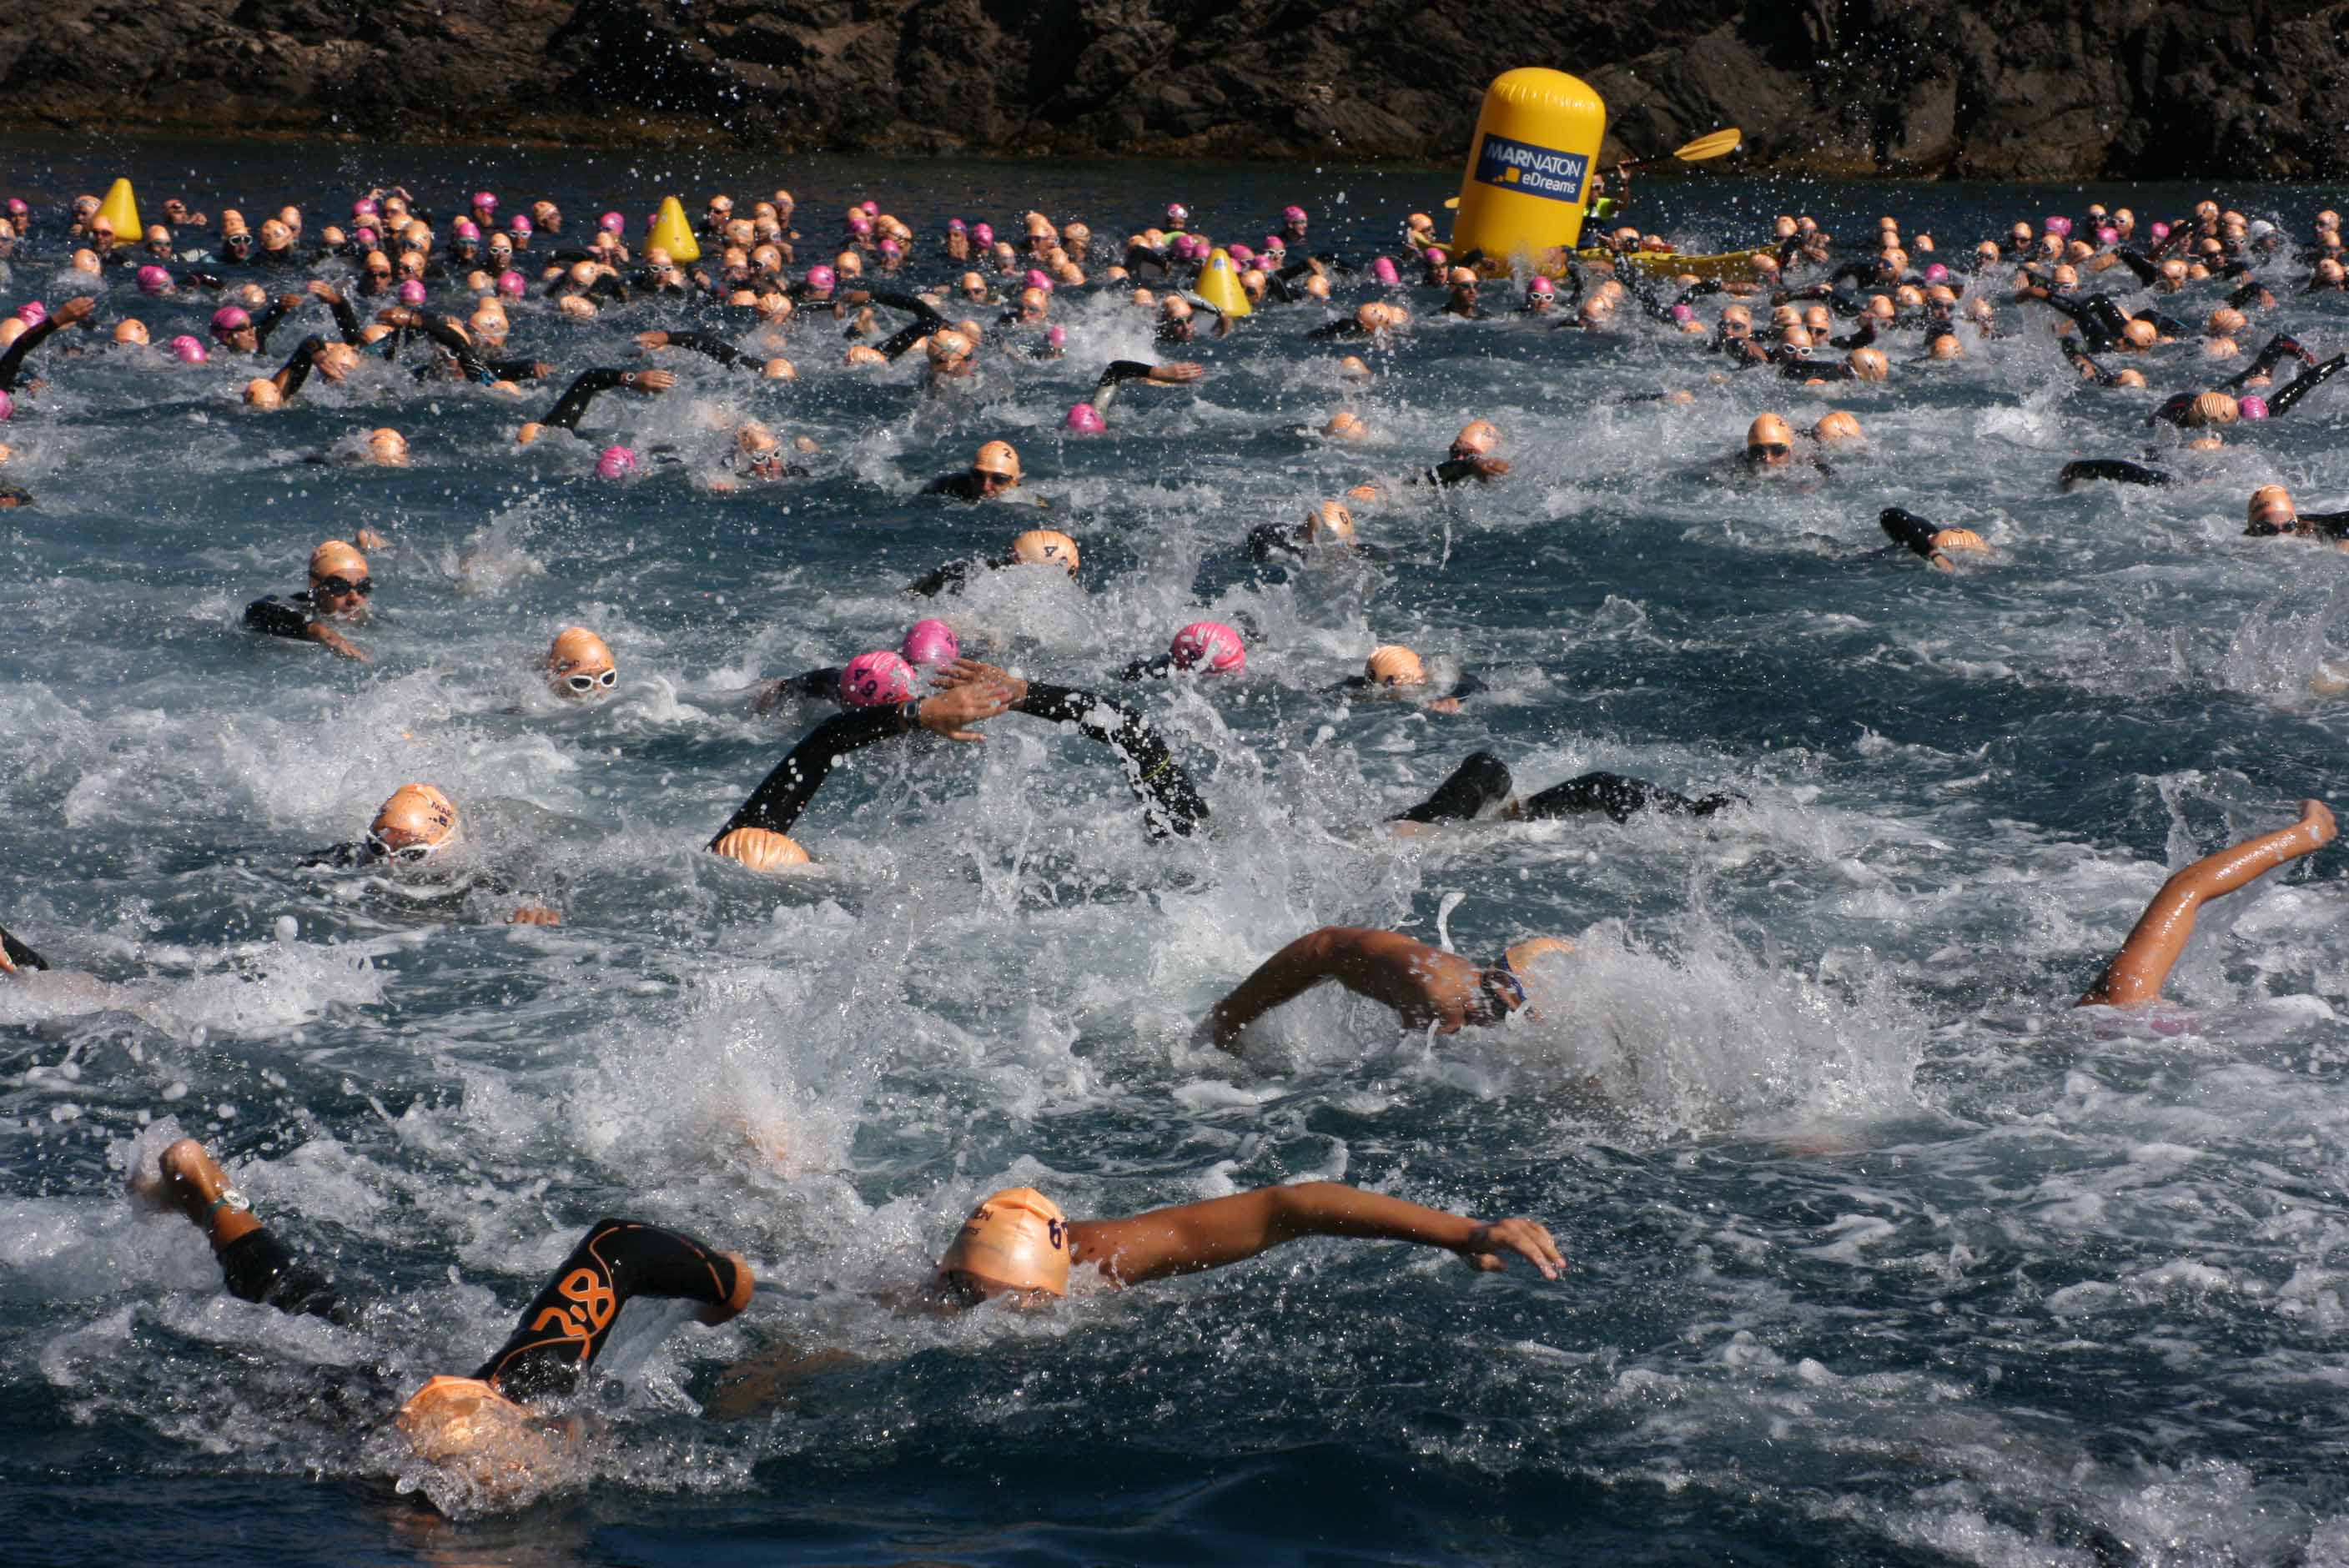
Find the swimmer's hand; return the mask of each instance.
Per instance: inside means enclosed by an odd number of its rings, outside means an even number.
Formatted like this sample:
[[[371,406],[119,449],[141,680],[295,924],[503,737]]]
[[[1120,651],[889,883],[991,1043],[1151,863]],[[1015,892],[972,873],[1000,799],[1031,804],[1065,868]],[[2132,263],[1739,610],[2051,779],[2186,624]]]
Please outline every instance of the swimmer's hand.
[[[378,313],[376,320],[381,325],[395,328],[414,327],[421,323],[421,313],[405,306],[391,306]]]
[[[303,302],[303,295],[296,294],[285,294],[277,297],[275,303],[280,312],[289,312],[299,307]]]
[[[737,1252],[722,1252],[718,1254],[732,1264],[735,1282],[734,1289],[726,1301],[706,1305],[697,1316],[698,1322],[710,1326],[718,1326],[738,1315],[748,1306],[756,1288],[756,1277],[746,1258]]]
[[[312,280],[307,286],[307,293],[314,298],[332,305],[345,304],[345,298],[341,292],[330,283],[324,280]]]
[[[656,351],[667,348],[670,343],[670,334],[661,330],[650,330],[637,335],[636,340],[641,347],[647,351]]]
[[[973,678],[922,701],[916,708],[916,722],[930,732],[957,742],[978,743],[985,738],[971,727],[1007,711],[1018,696],[1003,679]]]
[[[671,372],[657,369],[628,371],[623,375],[621,385],[633,390],[650,395],[662,393],[676,387],[676,376]]]
[[[1478,1224],[1461,1251],[1464,1257],[1479,1272],[1501,1272],[1507,1266],[1507,1254],[1513,1253],[1533,1264],[1546,1279],[1557,1280],[1568,1266],[1547,1228],[1526,1218],[1511,1218],[1499,1222]]]
[[[2312,799],[2301,801],[2302,825],[2309,830],[2311,840],[2310,851],[2333,841],[2337,837],[2337,828],[2333,815],[2323,801]]]
[[[1384,498],[1380,486],[1374,482],[1360,485],[1350,489],[1346,493],[1349,500],[1364,503],[1375,502]]]
[[[958,658],[948,665],[940,680],[941,687],[949,690],[975,683],[990,683],[1001,686],[1009,691],[1009,701],[1013,704],[1025,699],[1030,683],[997,666],[975,659]]]
[[[96,309],[98,302],[95,296],[78,296],[65,303],[52,315],[63,325],[75,325],[88,318]]]
[[[1484,456],[1470,459],[1471,469],[1479,480],[1488,480],[1506,476],[1511,470],[1512,466],[1508,459],[1489,456]]]
[[[1447,715],[1456,715],[1462,711],[1462,704],[1457,696],[1446,696],[1423,705],[1425,712]]]
[[[509,924],[560,925],[563,920],[558,911],[538,904],[525,904],[516,908],[508,920]]]
[[[386,536],[373,529],[363,527],[355,534],[353,542],[362,551],[380,551],[389,548],[389,541]]]
[[[1206,368],[1203,365],[1188,362],[1176,362],[1152,366],[1147,373],[1147,378],[1153,382],[1166,385],[1180,385],[1197,381],[1205,376]]]
[[[317,642],[339,656],[361,663],[371,663],[367,655],[332,627],[315,620],[306,626],[305,634],[311,640]]]

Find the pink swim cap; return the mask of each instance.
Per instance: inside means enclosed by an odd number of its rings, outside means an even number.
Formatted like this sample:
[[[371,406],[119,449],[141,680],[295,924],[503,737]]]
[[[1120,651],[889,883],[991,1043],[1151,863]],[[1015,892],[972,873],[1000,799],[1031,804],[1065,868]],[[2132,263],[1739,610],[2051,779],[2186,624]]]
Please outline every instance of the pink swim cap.
[[[0,422],[5,422],[13,418],[14,407],[13,397],[5,388],[0,388]]]
[[[869,217],[877,217],[880,211],[876,201],[868,198],[860,204],[860,210]]]
[[[1946,282],[1950,274],[1946,266],[1939,263],[1932,263],[1925,268],[1923,275],[1928,284],[1941,284]]]
[[[2270,409],[2263,397],[2254,394],[2242,397],[2237,400],[2240,418],[2248,420],[2266,419],[2270,414]]]
[[[1440,247],[1429,247],[1423,253],[1427,262],[1433,265],[1444,265],[1448,260],[1448,253]]]
[[[624,215],[615,210],[602,214],[599,220],[599,228],[604,232],[617,235],[625,232],[626,222]]]
[[[1283,217],[1285,222],[1306,222],[1309,216],[1305,209],[1297,205],[1289,205],[1284,209]]]
[[[1236,675],[1245,670],[1246,657],[1244,643],[1239,633],[1227,624],[1204,620],[1185,626],[1175,634],[1169,650],[1177,668],[1188,671],[1204,664],[1208,673]]]
[[[534,232],[534,225],[531,218],[524,214],[517,213],[509,220],[508,228],[511,232],[519,235],[529,235]]]
[[[427,293],[424,285],[419,280],[409,279],[401,283],[398,289],[398,296],[403,305],[413,307],[420,306],[426,302]]]
[[[968,226],[964,220],[957,218],[948,220],[947,226],[947,232],[951,233],[968,233]]]
[[[1244,267],[1255,258],[1256,253],[1245,244],[1235,243],[1226,247],[1226,253],[1235,265]]]
[[[973,226],[970,232],[972,238],[982,245],[989,243],[994,240],[994,232],[988,223],[982,222]]]
[[[1537,275],[1528,284],[1528,293],[1533,295],[1541,296],[1554,296],[1556,290],[1552,280],[1544,275]]]
[[[18,307],[15,314],[28,328],[37,326],[47,320],[48,314],[44,304],[36,300],[26,302]]]
[[[1694,312],[1693,307],[1685,304],[1676,304],[1671,307],[1671,317],[1676,322],[1684,322],[1694,319]]]
[[[520,298],[526,293],[527,280],[519,271],[509,269],[501,273],[496,281],[496,293],[507,298]]]
[[[7,210],[12,217],[29,215],[29,207],[22,198],[12,198],[7,201]]]
[[[360,227],[354,232],[352,237],[355,243],[363,248],[373,248],[378,237],[375,230],[367,227]]]
[[[873,224],[871,219],[861,215],[851,220],[849,223],[849,232],[859,236],[869,235],[873,231]]]
[[[215,337],[223,338],[252,326],[252,321],[248,313],[242,307],[228,304],[216,311],[211,320],[211,331]]]
[[[174,336],[170,345],[171,352],[182,364],[202,364],[208,361],[208,350],[199,339],[187,335]]]
[[[1395,263],[1389,257],[1381,255],[1374,258],[1372,264],[1373,275],[1381,285],[1397,286],[1401,281]]]
[[[1054,350],[1065,347],[1067,334],[1065,326],[1055,325],[1048,329],[1047,342]]]
[[[2097,239],[2100,244],[2107,246],[2116,244],[2120,238],[2118,230],[2109,225],[2097,229]]]
[[[895,256],[902,253],[900,245],[894,238],[885,238],[878,248],[885,256]]]
[[[2157,222],[2152,224],[2151,231],[2153,237],[2157,240],[2167,238],[2170,232],[2170,225],[2165,222]]]
[[[481,237],[481,230],[471,219],[460,218],[454,221],[452,231],[455,237],[460,240],[479,241]]]
[[[618,480],[633,472],[638,461],[633,450],[626,446],[616,445],[605,449],[599,456],[596,466],[597,476],[606,480]]]
[[[1286,245],[1285,240],[1279,235],[1265,235],[1260,248],[1266,253],[1278,253],[1285,254]]]
[[[1053,289],[1053,282],[1050,276],[1040,270],[1031,269],[1027,273],[1023,281],[1026,287],[1035,288],[1049,293]]]
[[[1093,435],[1105,432],[1105,424],[1096,407],[1088,401],[1080,401],[1071,406],[1064,421],[1064,427],[1071,434]]]
[[[379,211],[378,203],[373,199],[362,197],[354,201],[351,205],[351,211],[355,218],[372,216]]]
[[[810,288],[822,291],[832,289],[835,284],[835,275],[831,266],[819,264],[810,268],[805,281]]]
[[[913,665],[942,665],[953,663],[959,655],[958,638],[949,624],[940,619],[927,618],[916,623],[907,633],[901,646],[901,656]]]
[[[1178,201],[1168,205],[1166,214],[1169,219],[1177,223],[1186,222],[1190,215],[1188,209]]]
[[[484,191],[474,193],[471,201],[472,207],[478,210],[495,211],[499,205],[497,197],[493,193]]]
[[[843,707],[859,707],[908,702],[915,696],[916,678],[912,667],[896,653],[882,650],[858,655],[843,669],[839,683],[839,698]]]
[[[150,264],[139,268],[136,275],[138,285],[141,292],[151,295],[168,293],[172,288],[172,278],[168,270],[160,265]]]
[[[2045,231],[2059,236],[2068,236],[2072,231],[2073,225],[2072,221],[2069,217],[2059,215],[2050,215],[2044,221]]]

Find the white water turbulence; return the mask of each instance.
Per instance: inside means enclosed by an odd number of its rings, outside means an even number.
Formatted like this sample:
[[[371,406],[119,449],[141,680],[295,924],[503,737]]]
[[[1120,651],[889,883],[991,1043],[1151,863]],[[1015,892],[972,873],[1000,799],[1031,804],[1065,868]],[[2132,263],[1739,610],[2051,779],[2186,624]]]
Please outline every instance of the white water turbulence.
[[[556,366],[519,397],[374,362],[262,414],[238,394],[328,315],[310,304],[259,361],[51,338],[3,437],[32,507],[0,512],[0,922],[53,965],[0,986],[0,1513],[36,1561],[1263,1563],[2311,1563],[2349,1561],[2349,1427],[2339,1417],[2349,1295],[2349,903],[2331,849],[2210,905],[2158,1006],[2074,1009],[2170,872],[2348,793],[2344,557],[2319,542],[2242,536],[2251,489],[2280,481],[2313,513],[2349,506],[2343,386],[2199,452],[2145,417],[2212,378],[2192,337],[2142,356],[2145,391],[2085,383],[1993,273],[2000,331],[1933,365],[1915,331],[1888,332],[1891,379],[1806,387],[1630,312],[1598,332],[1555,331],[1488,284],[1485,321],[1446,317],[1442,288],[1379,289],[1368,264],[1451,188],[1443,172],[867,160],[634,169],[581,154],[191,146],[130,160],[142,200],[326,213],[397,176],[447,216],[476,188],[642,220],[663,193],[798,191],[802,267],[868,193],[916,229],[913,281],[947,284],[945,220],[1087,219],[1093,283],[1054,295],[1061,358],[989,338],[975,381],[928,397],[914,366],[852,370],[833,316],[805,307],[783,332],[647,297],[578,322],[522,299],[507,352]],[[1190,1277],[942,1316],[906,1305],[978,1199],[1024,1185],[1091,1219],[1313,1180],[1552,1228],[1569,1271],[1477,1274],[1441,1250],[1315,1237]],[[764,684],[885,648],[936,614],[974,657],[1133,704],[1211,809],[1196,835],[1152,839],[1113,756],[1073,731],[1005,714],[972,746],[916,734],[847,757],[792,831],[817,863],[764,878],[703,845],[829,703],[753,701]],[[417,1460],[383,1420],[427,1376],[471,1372],[599,1216],[641,1218],[742,1253],[764,1284],[748,1313],[712,1329],[671,1302],[631,1304],[572,1416],[572,1460],[515,1495]],[[1692,253],[1759,242],[1777,211],[1814,213],[1850,257],[1887,212],[1951,256],[2045,211],[2189,212],[2200,189],[1791,185],[1734,180],[1645,184],[1634,214]],[[1533,1009],[1447,1036],[1330,985],[1275,1011],[1226,1056],[1198,1033],[1210,1006],[1286,942],[1324,924],[1395,929],[1482,963],[1540,934],[1576,944],[1531,966]],[[1224,337],[1170,346],[1103,273],[1120,239],[1180,197],[1216,235],[1249,235],[1299,201],[1346,271],[1330,304],[1269,304]],[[265,1221],[364,1305],[348,1322],[286,1315],[230,1295],[200,1233],[124,1192],[179,1135],[203,1140]],[[1503,760],[1521,798],[1599,769],[1732,802],[1719,812],[1387,827],[1480,749]],[[296,589],[314,545],[376,530],[365,665],[239,628],[248,601]],[[304,865],[416,779],[462,807],[454,883]],[[0,304],[93,293],[166,345],[214,304],[67,277],[57,248],[0,270]],[[1355,523],[1387,556],[1252,564],[1244,539],[1378,479]],[[2232,372],[2278,330],[2323,358],[2349,346],[2349,307],[2282,263]],[[1790,481],[1737,460],[1757,413],[1807,429],[1834,407],[1867,434]],[[1041,525],[1079,541],[1084,570],[987,570],[935,600],[905,584]],[[1203,619],[1241,629],[1245,673],[1125,684],[1121,672]],[[0,156],[0,185],[46,213],[123,170],[42,146]],[[515,444],[580,370],[659,365],[674,389],[601,394],[579,432]],[[549,639],[575,624],[607,640],[620,676],[604,701],[562,701],[541,676]],[[1383,644],[1414,647],[1459,712],[1340,687]],[[1197,383],[1124,387],[1093,438],[1061,427],[1114,359],[1196,361]],[[1886,546],[1878,514],[1895,504],[1992,546],[1950,573]],[[1494,422],[1511,471],[1492,484],[1412,486],[1472,418]],[[969,506],[919,493],[999,438],[1027,470],[1011,498]],[[799,371],[778,382],[636,337],[693,324]],[[2220,199],[2298,237],[2335,192],[2240,186]],[[736,484],[734,428],[770,425],[805,476]],[[1392,296],[1416,325],[1378,348],[1308,335]],[[2178,483],[2056,487],[2066,461],[2149,460]],[[2094,285],[2199,325],[2233,284],[2156,299],[2120,272]],[[408,437],[408,467],[347,462],[382,426]],[[615,443],[645,458],[618,481],[595,470]]]

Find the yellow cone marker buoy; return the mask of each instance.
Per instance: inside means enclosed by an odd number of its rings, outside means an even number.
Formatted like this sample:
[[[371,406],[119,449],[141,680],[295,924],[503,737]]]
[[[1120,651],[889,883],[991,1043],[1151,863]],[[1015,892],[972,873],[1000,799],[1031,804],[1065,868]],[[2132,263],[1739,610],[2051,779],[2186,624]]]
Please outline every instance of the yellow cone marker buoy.
[[[1212,251],[1195,288],[1197,294],[1227,317],[1239,319],[1251,314],[1252,306],[1237,277],[1228,253],[1220,248]]]
[[[1455,253],[1480,250],[1489,264],[1505,270],[1516,257],[1537,260],[1553,251],[1576,245],[1586,216],[1589,178],[1605,135],[1606,106],[1595,90],[1573,76],[1539,67],[1506,71],[1489,85],[1464,173],[1452,247]]]
[[[143,240],[144,232],[130,182],[127,178],[117,178],[101,203],[98,215],[106,219],[111,225],[115,235],[114,245],[137,244]]]
[[[674,263],[683,265],[699,260],[701,252],[678,197],[670,196],[663,200],[647,243],[647,248],[666,251]]]

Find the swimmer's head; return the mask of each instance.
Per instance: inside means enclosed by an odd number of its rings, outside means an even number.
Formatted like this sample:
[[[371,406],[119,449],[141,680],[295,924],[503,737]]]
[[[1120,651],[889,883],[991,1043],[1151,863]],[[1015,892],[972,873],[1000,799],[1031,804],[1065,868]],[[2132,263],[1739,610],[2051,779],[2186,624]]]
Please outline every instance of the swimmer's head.
[[[1857,380],[1881,382],[1888,378],[1890,366],[1889,358],[1881,350],[1869,346],[1860,346],[1850,351],[1847,360]]]
[[[854,345],[848,349],[844,356],[844,363],[851,367],[861,368],[885,368],[890,361],[876,349],[865,345]]]
[[[159,265],[149,264],[139,268],[135,278],[141,293],[150,295],[165,294],[173,292],[173,281],[168,270]]]
[[[1865,432],[1858,419],[1847,411],[1837,409],[1825,414],[1814,426],[1812,435],[1821,443],[1829,443],[1865,440]]]
[[[1427,676],[1423,663],[1414,651],[1402,645],[1383,645],[1375,649],[1365,662],[1365,674],[1372,685],[1382,687],[1419,686],[1426,684]]]
[[[283,393],[275,381],[264,377],[257,377],[248,381],[243,389],[243,400],[248,407],[272,412],[283,407]]]
[[[1017,486],[1022,478],[1022,469],[1019,454],[1009,442],[998,439],[987,442],[979,449],[973,460],[969,472],[983,491],[989,494]]]
[[[1075,542],[1064,533],[1050,530],[1035,530],[1021,533],[1012,542],[1011,557],[1015,564],[1053,564],[1061,566],[1071,577],[1076,576],[1081,565],[1081,555]]]
[[[367,561],[357,548],[346,541],[332,538],[315,547],[307,564],[308,588],[313,605],[329,614],[347,614],[362,608],[374,589]]]
[[[1392,258],[1381,255],[1373,259],[1372,271],[1375,281],[1382,286],[1391,287],[1398,286],[1401,281],[1399,272]]]
[[[183,364],[202,364],[208,362],[209,353],[202,341],[189,335],[179,335],[172,339],[170,347],[174,358]]]
[[[1224,623],[1203,621],[1186,625],[1176,633],[1168,650],[1176,668],[1184,670],[1201,669],[1207,673],[1236,675],[1244,672],[1246,662],[1245,644],[1238,632]]]
[[[960,655],[958,638],[948,623],[934,618],[925,618],[910,628],[901,645],[900,657],[914,665],[953,664]]]
[[[637,465],[637,457],[632,449],[623,445],[614,445],[603,449],[597,459],[595,470],[599,478],[610,480],[617,480],[634,472]]]
[[[1539,1018],[1537,1007],[1548,965],[1545,961],[1576,952],[1575,944],[1567,939],[1544,935],[1523,940],[1506,948],[1500,967],[1510,983],[1490,988],[1489,993],[1506,1003],[1513,989],[1517,1006],[1526,1006],[1530,1016]]]
[[[956,366],[971,356],[974,348],[971,341],[961,333],[950,328],[932,332],[927,339],[926,353],[929,361],[933,366],[943,369]]]
[[[1070,1266],[1070,1243],[1066,1216],[1056,1203],[1030,1187],[1000,1191],[982,1202],[966,1221],[936,1267],[940,1281],[968,1304],[1004,1295],[1061,1298],[1066,1296]]]
[[[406,466],[409,459],[409,448],[406,438],[396,428],[386,427],[370,431],[367,438],[367,461],[381,466]]]
[[[771,873],[811,863],[811,858],[802,847],[787,835],[766,829],[746,827],[733,830],[712,845],[712,852],[743,864],[755,872]]]
[[[1784,418],[1773,413],[1766,413],[1757,417],[1749,427],[1745,441],[1745,458],[1748,462],[1759,466],[1779,467],[1791,463],[1793,452],[1793,433]]]
[[[367,830],[367,844],[376,856],[405,864],[419,864],[462,840],[461,822],[455,804],[443,791],[428,783],[413,782],[399,787],[378,810]]]
[[[2184,423],[2192,428],[2232,424],[2240,416],[2240,406],[2233,397],[2223,392],[2207,391],[2197,396],[2184,415]]]
[[[2205,340],[2203,346],[2203,356],[2208,359],[2221,360],[2234,357],[2241,352],[2233,338],[2225,336],[2216,336]]]
[[[2115,373],[2115,387],[2144,390],[2148,385],[2142,372],[2132,366],[2122,368]]]
[[[1344,356],[1340,362],[1340,373],[1350,379],[1365,380],[1371,378],[1371,372],[1367,363],[1356,356]]]
[[[244,308],[235,305],[224,305],[215,312],[211,319],[210,330],[215,340],[239,347],[257,347],[257,339],[248,339],[254,331],[251,316]]]
[[[1458,432],[1450,447],[1450,458],[1463,459],[1489,455],[1499,446],[1501,438],[1498,428],[1487,420],[1479,419],[1469,422]]]
[[[1366,439],[1369,433],[1368,427],[1358,415],[1349,410],[1341,410],[1332,416],[1320,433],[1327,438],[1352,442],[1357,442]]]
[[[2270,417],[2271,410],[2265,399],[2257,394],[2249,394],[2238,398],[2239,416],[2242,420],[2252,421],[2264,419]]]
[[[1327,544],[1352,544],[1356,536],[1355,524],[1349,510],[1339,500],[1324,500],[1309,510],[1299,531],[1302,539],[1308,543]]]
[[[616,684],[616,667],[611,650],[602,638],[588,629],[573,625],[555,635],[543,665],[550,683],[558,694],[575,700],[590,700],[608,695]]]
[[[851,660],[839,677],[839,699],[844,707],[863,707],[900,704],[913,700],[916,695],[916,675],[911,665],[895,652],[882,650],[864,653]]]
[[[562,1449],[554,1439],[491,1384],[472,1378],[436,1375],[406,1401],[397,1415],[396,1425],[419,1460],[463,1476],[469,1491],[503,1505],[520,1502],[553,1483],[562,1474]]]
[[[1072,435],[1098,435],[1105,432],[1105,422],[1095,406],[1090,402],[1081,401],[1071,406],[1064,420],[1064,428]]]
[[[2260,487],[2251,496],[2247,511],[2247,532],[2260,534],[2290,531],[2298,522],[2296,506],[2288,490],[2284,486],[2271,484]]]

